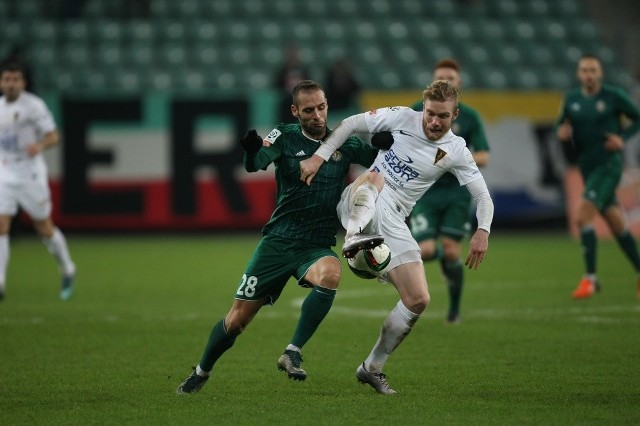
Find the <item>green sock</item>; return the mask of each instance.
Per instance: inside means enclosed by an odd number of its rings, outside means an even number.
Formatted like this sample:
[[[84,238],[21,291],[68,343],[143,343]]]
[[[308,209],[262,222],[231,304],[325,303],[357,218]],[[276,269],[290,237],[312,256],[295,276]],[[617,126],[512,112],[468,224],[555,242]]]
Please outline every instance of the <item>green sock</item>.
[[[450,304],[449,305],[449,314],[455,314],[459,313],[460,303],[463,286],[464,270],[462,264],[459,259],[454,261],[447,261],[443,259],[441,262],[443,272],[447,280],[447,284],[449,295]]]
[[[336,289],[328,289],[315,286],[309,293],[302,305],[301,309],[301,313],[291,344],[301,349],[315,332],[318,327],[331,308],[336,293]]]
[[[236,339],[237,335],[231,335],[227,333],[224,327],[224,318],[214,325],[210,334],[209,339],[199,365],[202,370],[209,372],[212,370],[214,364],[222,355],[226,351],[232,347]]]
[[[596,233],[592,227],[588,227],[586,228],[582,228],[580,232],[581,246],[582,246],[586,269],[586,274],[595,274],[596,270],[596,263],[597,241]]]
[[[628,230],[627,230],[620,235],[615,237],[618,243],[627,257],[632,263],[636,271],[640,271],[640,256],[639,256],[635,240]]]

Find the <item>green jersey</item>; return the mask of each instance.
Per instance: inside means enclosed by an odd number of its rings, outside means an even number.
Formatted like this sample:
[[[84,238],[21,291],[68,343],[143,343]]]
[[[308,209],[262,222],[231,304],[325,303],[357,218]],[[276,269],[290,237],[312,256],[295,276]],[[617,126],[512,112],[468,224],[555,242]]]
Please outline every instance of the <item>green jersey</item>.
[[[459,107],[459,113],[452,126],[452,130],[454,134],[463,138],[466,142],[467,146],[472,152],[481,151],[489,151],[489,146],[485,135],[484,128],[479,115],[474,109],[460,102]],[[456,190],[455,188],[460,186],[456,177],[450,173],[445,173],[441,178],[440,177],[428,191],[432,191],[436,188],[447,188],[450,190]],[[424,102],[420,101],[414,104],[411,108],[417,111],[422,111]],[[468,195],[468,191],[462,187],[458,189]]]
[[[304,136],[300,124],[279,124],[265,139],[271,142],[271,146],[263,146],[253,157],[245,154],[244,161],[245,169],[250,172],[266,169],[270,163],[274,163],[277,188],[276,207],[269,221],[263,228],[263,235],[274,235],[294,240],[298,240],[323,246],[334,246],[336,242],[336,233],[340,223],[337,215],[336,208],[345,185],[345,181],[351,164],[359,164],[369,168],[379,151],[356,137],[350,137],[319,170],[310,186],[300,180],[300,161],[309,158],[316,150],[321,142]]]
[[[565,95],[561,112],[556,124],[556,126],[568,119],[573,129],[573,140],[579,167],[584,173],[599,165],[607,163],[622,167],[622,153],[618,151],[609,151],[605,149],[604,142],[608,133],[619,134],[625,141],[640,129],[640,112],[628,95],[618,88],[607,85],[603,85],[599,93],[592,95],[584,95],[581,88],[577,88],[570,91]],[[622,120],[623,115],[631,121],[631,124],[625,127]]]

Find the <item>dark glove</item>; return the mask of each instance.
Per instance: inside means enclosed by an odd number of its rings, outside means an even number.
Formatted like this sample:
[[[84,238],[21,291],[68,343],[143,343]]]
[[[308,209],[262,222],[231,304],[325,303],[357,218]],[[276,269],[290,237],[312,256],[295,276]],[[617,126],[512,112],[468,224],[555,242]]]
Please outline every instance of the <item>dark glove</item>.
[[[263,139],[262,137],[258,135],[255,129],[251,129],[240,139],[240,143],[247,154],[251,155],[257,153],[260,149],[262,147]]]
[[[394,140],[392,133],[388,131],[381,131],[381,132],[373,134],[371,141],[372,146],[382,150],[389,150],[393,144]]]

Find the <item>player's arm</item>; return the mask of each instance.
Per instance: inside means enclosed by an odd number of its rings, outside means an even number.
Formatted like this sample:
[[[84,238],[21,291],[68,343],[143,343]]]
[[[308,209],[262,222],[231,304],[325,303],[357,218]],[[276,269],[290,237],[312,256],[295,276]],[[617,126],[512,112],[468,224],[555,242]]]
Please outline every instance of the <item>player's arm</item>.
[[[482,168],[488,165],[490,156],[489,153],[489,146],[481,119],[480,118],[476,111],[472,110],[473,123],[469,137],[468,143],[473,149],[473,157],[478,167]]]
[[[309,185],[322,164],[329,159],[334,152],[352,135],[357,132],[364,133],[369,132],[365,118],[365,113],[348,117],[341,122],[327,139],[316,151],[311,157],[300,162],[300,179]]]
[[[626,141],[640,131],[640,110],[627,94],[621,90],[618,102],[619,102],[619,109],[627,118],[630,124],[625,127],[620,136]]]
[[[30,144],[26,147],[27,155],[33,157],[47,149],[58,144],[59,142],[59,134],[56,130],[52,130],[45,133],[42,138],[34,143]]]
[[[268,152],[260,149],[264,146],[271,146],[271,142],[268,145],[267,141],[260,136],[255,129],[251,129],[239,141],[245,152],[243,163],[246,171],[250,172],[254,172],[258,170],[265,170],[268,166],[277,156],[277,150],[273,149]]]
[[[573,135],[572,128],[570,118],[567,112],[566,106],[567,104],[566,97],[561,107],[559,116],[554,124],[555,135],[560,142],[571,142]]]
[[[465,261],[465,265],[470,269],[477,269],[484,258],[488,249],[488,241],[494,210],[494,206],[484,178],[481,175],[480,178],[468,183],[466,186],[472,197],[473,202],[476,206],[476,216],[478,224],[478,228],[470,240],[468,256]]]

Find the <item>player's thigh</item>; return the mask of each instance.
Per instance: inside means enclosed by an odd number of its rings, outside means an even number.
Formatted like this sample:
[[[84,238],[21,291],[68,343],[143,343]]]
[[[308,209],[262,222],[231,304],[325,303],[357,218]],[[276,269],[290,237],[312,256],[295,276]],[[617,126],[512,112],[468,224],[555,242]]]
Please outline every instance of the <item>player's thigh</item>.
[[[427,282],[424,269],[422,262],[409,262],[396,267],[388,273],[389,279],[396,288],[405,307],[415,314],[420,314],[428,306],[430,299]]]
[[[337,288],[340,280],[342,266],[340,261],[336,254],[329,248],[318,248],[310,250],[306,258],[301,258],[295,275],[298,280],[298,284],[303,287],[310,287],[316,285],[327,288],[333,289]]]
[[[597,167],[587,173],[583,173],[585,181],[585,188],[583,194],[584,199],[590,202],[597,207],[599,211],[603,212],[609,207],[617,203],[616,194],[616,190],[622,177],[622,169],[615,163],[611,162]]]
[[[260,301],[266,300],[266,303],[275,304],[288,280],[296,271],[295,265],[291,263],[290,253],[291,249],[285,240],[267,237],[262,238],[252,255],[241,278],[235,297],[237,300]]]
[[[415,205],[413,210],[409,218],[409,224],[411,233],[418,242],[437,238],[440,233],[438,231],[440,227],[441,217],[439,209],[437,205],[429,202],[423,199],[418,202],[420,203]]]
[[[441,235],[458,242],[462,241],[463,238],[469,234],[471,228],[470,211],[471,200],[467,197],[460,197],[449,201],[445,212],[443,215],[440,230]]]
[[[10,183],[0,182],[0,215],[7,216],[11,217],[16,215],[18,211],[18,198],[20,191],[20,186],[11,184]]]
[[[42,221],[46,219],[51,215],[52,205],[50,191],[47,182],[42,180],[28,181],[22,187],[22,189],[17,196],[19,205],[27,212],[32,219]]]

